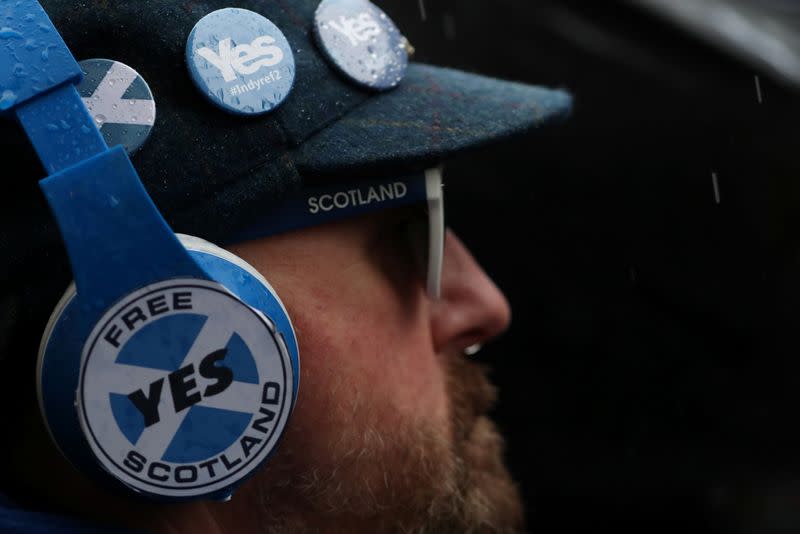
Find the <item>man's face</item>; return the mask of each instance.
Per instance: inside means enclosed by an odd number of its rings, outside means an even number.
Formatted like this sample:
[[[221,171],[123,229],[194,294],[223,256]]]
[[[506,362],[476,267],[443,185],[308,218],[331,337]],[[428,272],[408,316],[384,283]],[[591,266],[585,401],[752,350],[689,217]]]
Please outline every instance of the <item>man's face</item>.
[[[486,341],[506,329],[511,314],[506,300],[451,231],[446,235],[440,300],[429,298],[414,251],[407,241],[408,224],[414,224],[411,209],[398,209],[238,244],[229,248],[263,273],[282,298],[295,327],[301,355],[300,389],[296,407],[275,455],[226,502],[201,501],[166,505],[129,498],[93,486],[69,467],[53,448],[38,451],[27,447],[19,453],[38,458],[40,480],[25,471],[22,479],[46,495],[51,504],[77,515],[157,533],[210,532],[511,532],[521,528],[522,510],[517,491],[502,462],[502,441],[485,415],[495,396],[483,370],[462,355],[467,347]],[[43,426],[36,426],[38,434],[24,443],[48,444]]]
[[[252,521],[265,530],[283,525],[289,530],[354,531],[415,531],[424,526],[427,531],[507,531],[520,526],[522,514],[517,491],[502,463],[502,441],[485,415],[495,396],[481,368],[465,360],[463,350],[503,332],[510,320],[509,304],[452,232],[446,235],[441,300],[430,300],[404,236],[412,211],[401,209],[239,244],[228,248],[260,270],[281,296],[296,329],[301,355],[301,382],[297,405],[277,454],[231,501],[214,510],[226,522]]]

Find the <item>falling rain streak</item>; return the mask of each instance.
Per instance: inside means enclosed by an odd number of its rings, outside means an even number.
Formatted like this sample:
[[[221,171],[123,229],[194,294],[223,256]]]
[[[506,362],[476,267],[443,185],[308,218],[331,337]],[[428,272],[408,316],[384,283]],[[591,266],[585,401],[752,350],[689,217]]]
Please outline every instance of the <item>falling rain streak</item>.
[[[759,104],[763,103],[762,92],[761,90],[760,79],[758,75],[755,75],[755,82],[757,97]]]
[[[720,195],[717,174],[713,172],[712,173],[712,181],[714,190],[715,200],[716,204],[720,204]]]
[[[455,19],[451,13],[445,13],[442,20],[443,26],[443,32],[446,39],[451,41],[455,40],[456,34]]]

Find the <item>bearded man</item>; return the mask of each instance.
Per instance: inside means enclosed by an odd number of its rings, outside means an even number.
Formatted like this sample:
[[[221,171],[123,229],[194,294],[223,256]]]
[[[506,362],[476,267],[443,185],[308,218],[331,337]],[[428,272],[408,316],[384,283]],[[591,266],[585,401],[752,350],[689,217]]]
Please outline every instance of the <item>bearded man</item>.
[[[105,272],[81,273],[81,258],[105,264],[102,250],[76,252],[75,238],[91,242],[107,220],[87,209],[84,236],[65,223],[51,177],[38,188],[54,148],[30,132],[37,117],[16,110],[19,123],[0,123],[3,159],[18,161],[21,192],[5,209],[1,242],[4,250],[3,283],[2,360],[11,381],[3,392],[9,432],[4,444],[2,527],[34,532],[129,529],[148,532],[515,532],[523,530],[523,515],[516,487],[502,462],[503,442],[486,414],[496,397],[483,369],[464,356],[507,329],[511,316],[507,301],[442,218],[441,161],[447,157],[566,116],[571,98],[565,93],[404,61],[411,49],[386,14],[365,0],[249,0],[230,5],[215,1],[72,2],[53,0],[40,2],[75,58],[105,58],[80,63],[85,79],[76,87],[107,145],[125,146],[144,185],[172,229],[224,243],[225,252],[197,238],[177,236],[202,266],[205,252],[268,279],[291,322],[269,324],[283,331],[281,354],[303,357],[292,410],[279,443],[234,484],[190,495],[185,489],[201,475],[211,479],[245,459],[261,438],[243,437],[244,457],[215,453],[193,464],[170,463],[178,442],[194,455],[227,431],[227,423],[215,427],[199,414],[219,414],[221,394],[247,365],[228,360],[184,365],[149,364],[150,386],[99,395],[133,448],[162,425],[174,424],[156,459],[131,449],[121,466],[105,461],[92,441],[108,427],[93,427],[74,385],[58,407],[48,384],[48,355],[75,294],[73,286],[59,304],[58,297],[74,275],[79,294]],[[39,39],[24,28],[34,17],[9,0],[0,4],[7,23],[0,36],[32,50]],[[123,319],[130,331],[189,305],[177,295],[170,305],[157,299]],[[7,108],[17,106],[18,79],[39,71],[39,64],[18,63],[0,82]],[[107,195],[95,208],[122,214],[122,228],[140,228],[114,195]],[[139,260],[145,270],[162,259],[142,257],[148,238],[120,232],[113,243],[140,240]],[[79,406],[81,438],[61,438],[61,422],[74,417]],[[82,454],[68,449],[75,444],[83,451],[94,450],[100,465],[92,475],[82,471]],[[70,123],[49,108],[47,136],[68,129]],[[119,349],[121,328],[104,333],[105,342]],[[82,381],[79,390],[105,387],[103,376]],[[246,421],[247,429],[260,429],[258,413]],[[34,376],[37,347],[40,414]],[[197,435],[188,422],[211,427]],[[93,349],[84,348],[84,367]]]

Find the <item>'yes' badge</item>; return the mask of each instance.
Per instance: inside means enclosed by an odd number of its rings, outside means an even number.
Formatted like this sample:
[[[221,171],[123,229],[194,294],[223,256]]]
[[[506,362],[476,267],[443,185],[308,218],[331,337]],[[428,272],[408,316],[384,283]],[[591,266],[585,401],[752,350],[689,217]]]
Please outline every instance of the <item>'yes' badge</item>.
[[[295,76],[295,63],[291,48],[285,36],[275,24],[257,13],[244,9],[226,8],[209,13],[197,23],[187,40],[186,57],[191,77],[198,88],[211,102],[229,112],[245,115],[256,115],[270,112],[284,101],[291,91]]]
[[[379,8],[367,0],[323,0],[316,11],[314,29],[321,49],[339,71],[352,80],[362,86],[379,90],[385,90],[397,86],[404,76],[408,63],[408,53],[405,40],[391,19]]]

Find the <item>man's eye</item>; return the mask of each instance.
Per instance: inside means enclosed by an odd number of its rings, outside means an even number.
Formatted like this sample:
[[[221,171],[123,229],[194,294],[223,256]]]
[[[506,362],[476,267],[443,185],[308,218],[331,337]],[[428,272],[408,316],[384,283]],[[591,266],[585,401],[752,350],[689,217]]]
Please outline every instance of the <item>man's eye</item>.
[[[384,270],[394,282],[405,286],[409,283],[421,284],[424,288],[427,280],[428,240],[428,228],[427,215],[423,208],[405,213],[389,222],[383,231],[381,231],[379,240],[380,260]]]
[[[401,232],[404,239],[412,266],[422,282],[426,282],[428,263],[428,223],[427,218],[423,218],[418,213],[404,221],[402,227]]]

